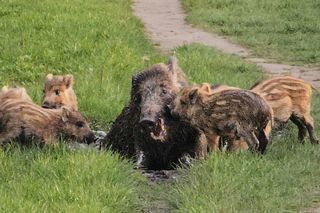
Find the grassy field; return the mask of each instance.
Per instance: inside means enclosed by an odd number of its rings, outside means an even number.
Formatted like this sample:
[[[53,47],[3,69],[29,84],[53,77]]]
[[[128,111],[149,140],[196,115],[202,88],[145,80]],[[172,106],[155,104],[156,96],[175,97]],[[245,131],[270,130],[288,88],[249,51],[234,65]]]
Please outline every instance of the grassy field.
[[[320,29],[320,5],[319,1],[313,0],[300,1],[298,0],[206,0],[183,0],[183,5],[187,13],[187,20],[192,24],[214,31],[232,38],[235,41],[249,48],[256,55],[287,62],[294,64],[320,64],[320,41],[319,37]]]
[[[133,164],[107,151],[99,152],[92,150],[72,151],[63,146],[55,148],[24,148],[17,146],[0,148],[0,212],[8,212],[140,212],[144,208],[148,208],[159,200],[168,203],[172,211],[189,212],[203,212],[215,210],[219,212],[239,211],[270,212],[274,210],[293,211],[311,205],[311,201],[319,201],[317,194],[320,186],[319,173],[319,147],[315,146],[298,144],[296,140],[296,130],[289,126],[281,138],[275,138],[265,157],[260,158],[247,153],[235,154],[212,154],[205,160],[197,162],[189,169],[181,169],[181,175],[176,184],[151,185],[147,183],[145,178],[133,169]],[[43,80],[50,71],[55,74],[70,73],[74,74],[76,80],[75,87],[81,111],[89,118],[95,128],[107,129],[110,122],[114,120],[128,99],[132,74],[154,63],[165,62],[167,57],[156,53],[144,35],[142,25],[132,15],[129,0],[111,1],[88,0],[84,2],[79,0],[63,1],[0,0],[0,85],[16,83],[25,87],[37,103],[41,102]],[[212,49],[196,45],[180,47],[177,51],[177,56],[183,69],[190,78],[190,82],[199,82],[222,83],[247,88],[264,76],[260,69],[238,58],[224,55]],[[319,94],[315,99],[313,114],[316,119],[318,134],[320,114],[319,107],[320,101]],[[144,61],[147,56],[150,60]]]

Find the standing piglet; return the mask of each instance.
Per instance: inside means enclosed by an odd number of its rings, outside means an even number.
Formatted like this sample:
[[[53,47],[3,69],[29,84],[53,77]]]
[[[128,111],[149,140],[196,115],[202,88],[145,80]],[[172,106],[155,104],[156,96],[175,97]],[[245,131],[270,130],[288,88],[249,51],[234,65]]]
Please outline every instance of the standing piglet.
[[[231,142],[242,137],[248,144],[252,150],[257,150],[262,153],[264,152],[268,142],[268,139],[263,131],[267,125],[272,119],[272,111],[269,105],[258,95],[246,90],[228,90],[215,93],[212,92],[209,84],[202,84],[184,88],[181,91],[173,102],[171,107],[171,114],[175,117],[180,118],[189,122],[203,131],[206,135],[211,148],[215,149],[217,146],[217,137],[221,137]]]
[[[7,98],[1,100],[0,107],[0,144],[6,143],[13,139],[20,137],[21,138],[28,139],[33,138],[46,144],[55,143],[59,137],[75,139],[88,142],[93,142],[94,138],[94,134],[90,129],[86,120],[79,112],[71,111],[65,107],[58,109],[44,109],[30,101],[18,98]]]
[[[310,113],[311,111],[312,86],[300,79],[294,77],[288,76],[278,76],[263,81],[257,82],[253,87],[252,85],[251,91],[256,93],[262,96],[268,103],[272,107],[274,114],[274,118],[276,122],[286,122],[290,119],[299,129],[298,138],[301,142],[303,142],[308,129],[311,143],[315,144],[319,144],[319,140],[316,134],[314,128],[314,122],[312,117]]]

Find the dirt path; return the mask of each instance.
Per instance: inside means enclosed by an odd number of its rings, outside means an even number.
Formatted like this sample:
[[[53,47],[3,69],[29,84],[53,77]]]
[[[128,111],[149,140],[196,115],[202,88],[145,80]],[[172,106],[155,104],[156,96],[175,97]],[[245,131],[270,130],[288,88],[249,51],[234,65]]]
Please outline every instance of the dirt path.
[[[148,35],[154,43],[156,45],[158,45],[161,51],[166,53],[175,48],[181,45],[191,43],[199,43],[208,46],[214,47],[226,53],[237,55],[248,61],[253,62],[261,66],[272,75],[282,75],[287,74],[301,78],[311,83],[316,87],[320,88],[320,67],[311,68],[304,66],[293,66],[284,64],[274,63],[270,60],[262,58],[256,58],[250,54],[249,50],[231,42],[224,37],[195,28],[185,22],[185,16],[179,0],[134,0],[133,8],[135,15],[141,19],[145,26]]]

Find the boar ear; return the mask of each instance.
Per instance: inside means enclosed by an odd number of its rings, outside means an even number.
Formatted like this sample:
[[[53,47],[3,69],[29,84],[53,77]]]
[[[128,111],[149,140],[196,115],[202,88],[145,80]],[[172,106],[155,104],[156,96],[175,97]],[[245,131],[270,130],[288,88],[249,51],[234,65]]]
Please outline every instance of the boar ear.
[[[61,106],[62,112],[62,120],[64,123],[67,122],[70,116],[70,112],[69,108],[68,108],[64,106],[62,108]]]
[[[53,76],[53,74],[49,73],[46,77],[47,80],[52,80]]]
[[[198,96],[198,89],[193,89],[189,94],[190,103],[193,104],[195,104],[197,100]]]
[[[181,88],[187,86],[187,77],[178,64],[178,61],[176,57],[175,56],[171,56],[169,59],[167,66],[168,66],[168,70],[172,77],[173,82],[177,84],[177,86]]]
[[[71,87],[72,86],[74,82],[74,78],[72,74],[67,74],[69,75],[65,75],[63,79],[64,82],[67,88]]]
[[[206,94],[210,94],[211,92],[211,86],[207,83],[203,83],[201,86],[200,90],[204,93]]]
[[[173,73],[176,69],[177,65],[178,66],[176,57],[174,56],[170,56],[168,62],[168,67],[169,71]]]
[[[8,90],[8,86],[3,86],[1,90],[1,92],[7,92]]]

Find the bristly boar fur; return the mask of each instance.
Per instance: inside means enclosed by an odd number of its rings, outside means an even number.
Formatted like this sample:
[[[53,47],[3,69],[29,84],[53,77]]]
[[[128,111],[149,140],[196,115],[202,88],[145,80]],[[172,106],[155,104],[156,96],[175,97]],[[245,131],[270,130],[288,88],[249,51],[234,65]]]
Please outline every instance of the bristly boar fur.
[[[238,139],[233,141],[228,144],[227,148],[232,151],[246,150],[249,148],[247,143],[242,139],[244,138],[240,138]],[[240,88],[221,84],[217,84],[215,85],[211,85],[211,92],[213,93],[217,93],[228,90],[240,90]],[[264,130],[264,132],[267,138],[269,139],[269,136],[272,129],[273,124],[271,120],[267,125]],[[220,137],[218,137],[215,139],[217,144],[219,143]],[[217,147],[214,148],[217,149]]]
[[[133,76],[132,81],[131,98],[129,103],[124,109],[113,125],[106,138],[105,142],[116,150],[129,156],[135,156],[139,153],[144,159],[142,166],[149,169],[166,169],[171,168],[174,164],[179,163],[179,159],[186,153],[193,157],[198,156],[203,156],[207,150],[206,140],[202,133],[185,122],[174,121],[166,111],[166,106],[170,103],[181,88],[187,85],[187,79],[174,58],[171,57],[168,64],[157,64],[144,71]]]
[[[171,110],[172,115],[185,121],[190,123],[203,131],[207,137],[208,142],[211,148],[215,149],[217,141],[216,140],[217,136],[224,138],[231,142],[241,137],[246,141],[251,149],[263,153],[268,143],[268,139],[263,131],[267,125],[272,119],[272,110],[265,100],[255,93],[245,90],[227,90],[216,93],[213,93],[209,84],[203,84],[201,85],[196,85],[182,89],[176,98],[172,103]]]
[[[93,142],[94,138],[94,134],[90,129],[86,120],[79,112],[71,111],[65,107],[58,109],[45,109],[35,104],[31,101],[16,97],[14,98],[9,98],[1,99],[0,108],[0,144],[6,143],[13,139],[18,138],[28,139],[33,138],[37,141],[40,141],[46,144],[55,143],[59,137],[75,139],[88,142]]]
[[[10,88],[9,88],[6,86],[5,86],[1,89],[0,96],[0,104],[3,100],[10,99],[20,99],[32,102],[32,100],[30,96],[27,93],[25,89],[26,88],[21,87],[17,87],[17,86]]]
[[[59,108],[63,106],[69,107],[72,111],[77,111],[78,109],[77,102],[77,98],[73,89],[74,79],[73,75],[70,74],[61,76],[62,75],[56,75],[48,74],[45,81],[43,93],[44,93],[42,107],[45,108],[55,109]]]
[[[301,142],[303,142],[306,135],[307,129],[309,134],[311,143],[318,144],[319,140],[316,135],[314,128],[314,122],[312,117],[310,113],[311,111],[312,86],[300,79],[294,77],[288,76],[282,76],[278,77],[274,77],[263,81],[257,82],[253,87],[252,85],[251,91],[260,94],[269,104],[273,109],[275,121],[282,122],[286,122],[290,119],[299,129],[298,137]]]

